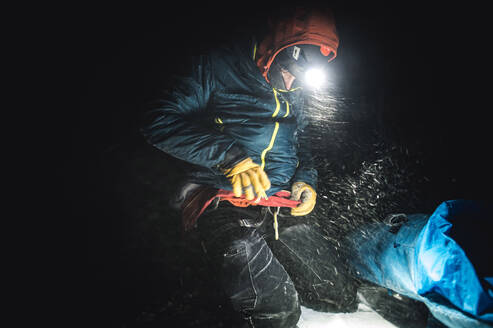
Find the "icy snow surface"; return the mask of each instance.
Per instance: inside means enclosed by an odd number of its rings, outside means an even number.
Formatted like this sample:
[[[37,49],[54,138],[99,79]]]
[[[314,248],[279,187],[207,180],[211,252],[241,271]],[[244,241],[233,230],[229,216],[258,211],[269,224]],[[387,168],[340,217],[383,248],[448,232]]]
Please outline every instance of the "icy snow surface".
[[[328,313],[318,312],[302,306],[301,308],[302,312],[298,325],[299,328],[367,328],[395,328],[396,326],[387,321],[382,317],[366,305],[360,303],[356,312],[352,313]]]

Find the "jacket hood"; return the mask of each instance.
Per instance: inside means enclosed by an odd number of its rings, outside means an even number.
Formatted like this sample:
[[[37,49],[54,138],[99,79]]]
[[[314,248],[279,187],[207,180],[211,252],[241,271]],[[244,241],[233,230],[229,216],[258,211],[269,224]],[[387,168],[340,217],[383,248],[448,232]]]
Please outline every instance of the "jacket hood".
[[[337,50],[339,43],[339,39],[336,31],[334,18],[332,12],[328,9],[314,9],[298,8],[289,15],[279,18],[271,20],[269,26],[269,32],[265,38],[259,43],[257,52],[256,63],[267,82],[269,82],[268,73],[272,63],[279,52],[288,47],[301,44],[308,44],[320,46],[320,50],[323,55],[328,57],[329,62],[337,56]]]

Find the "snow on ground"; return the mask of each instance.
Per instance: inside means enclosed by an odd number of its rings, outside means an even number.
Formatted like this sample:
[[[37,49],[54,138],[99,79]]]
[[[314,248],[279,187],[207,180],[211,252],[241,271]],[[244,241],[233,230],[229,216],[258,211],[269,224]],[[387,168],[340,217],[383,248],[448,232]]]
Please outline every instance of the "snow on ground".
[[[387,321],[368,306],[360,303],[356,312],[352,313],[330,313],[318,312],[302,306],[301,308],[302,312],[298,325],[299,328],[365,328],[395,328],[396,326]]]

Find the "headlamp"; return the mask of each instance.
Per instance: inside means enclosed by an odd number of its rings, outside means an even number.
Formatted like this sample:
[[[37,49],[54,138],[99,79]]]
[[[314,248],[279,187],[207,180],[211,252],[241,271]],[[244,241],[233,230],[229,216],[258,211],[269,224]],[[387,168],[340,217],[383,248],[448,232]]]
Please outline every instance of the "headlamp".
[[[316,67],[312,67],[307,69],[304,74],[304,81],[303,81],[306,86],[313,89],[317,89],[323,86],[326,80],[326,76],[325,71],[321,69]]]
[[[279,88],[285,88],[285,83],[281,75],[283,70],[288,72],[296,78],[295,83],[300,83],[304,86],[310,89],[317,89],[322,87],[326,84],[327,74],[327,65],[328,61],[326,56],[321,51],[321,46],[306,44],[289,47],[281,51],[275,58],[272,64],[269,77],[271,84]]]

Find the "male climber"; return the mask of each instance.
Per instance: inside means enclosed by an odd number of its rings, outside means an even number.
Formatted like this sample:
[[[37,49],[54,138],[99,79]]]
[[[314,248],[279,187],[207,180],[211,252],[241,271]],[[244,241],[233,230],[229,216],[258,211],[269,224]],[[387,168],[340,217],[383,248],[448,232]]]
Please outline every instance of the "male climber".
[[[303,92],[309,88],[310,79],[319,77],[336,56],[339,42],[331,12],[326,9],[297,8],[270,22],[268,33],[263,37],[218,48],[196,58],[189,74],[178,80],[147,114],[142,133],[150,144],[167,153],[192,165],[178,198],[182,211],[185,230],[198,227],[206,249],[217,271],[223,290],[233,307],[250,327],[295,327],[301,313],[298,285],[288,272],[268,243],[282,242],[292,257],[303,259],[299,267],[306,266],[306,275],[318,280],[304,285],[314,298],[321,298],[324,289],[323,268],[310,267],[309,254],[316,251],[315,247],[302,246],[316,243],[320,236],[313,227],[302,225],[287,232],[285,236],[278,234],[279,220],[303,222],[302,217],[308,215],[314,208],[316,201],[317,174],[306,138],[299,138],[307,125],[303,104]],[[322,287],[318,290],[311,289],[315,283]]]

